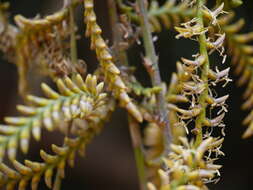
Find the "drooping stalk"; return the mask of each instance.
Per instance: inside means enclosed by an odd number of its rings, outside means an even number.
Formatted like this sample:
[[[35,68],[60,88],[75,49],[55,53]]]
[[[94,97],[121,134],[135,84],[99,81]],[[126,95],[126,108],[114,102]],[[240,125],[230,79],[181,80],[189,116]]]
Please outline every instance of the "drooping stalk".
[[[161,86],[162,84],[159,68],[158,63],[158,58],[156,54],[149,23],[147,10],[145,6],[144,0],[137,0],[139,7],[140,11],[139,13],[141,22],[141,26],[143,37],[144,46],[145,50],[146,56],[147,61],[150,62],[151,72],[149,72],[151,80],[153,87],[156,86]],[[157,106],[157,110],[160,120],[161,118],[162,123],[164,126],[164,139],[165,149],[164,154],[166,154],[169,152],[170,146],[169,146],[172,140],[171,130],[169,125],[168,116],[168,112],[166,108],[165,98],[163,93],[161,90],[156,96]]]
[[[147,178],[146,180],[145,162],[145,158],[144,158],[141,138],[140,129],[138,123],[133,117],[129,115],[128,118],[129,128],[132,141],[132,143],[135,159],[137,170],[139,180],[140,188],[142,190],[146,190]]]

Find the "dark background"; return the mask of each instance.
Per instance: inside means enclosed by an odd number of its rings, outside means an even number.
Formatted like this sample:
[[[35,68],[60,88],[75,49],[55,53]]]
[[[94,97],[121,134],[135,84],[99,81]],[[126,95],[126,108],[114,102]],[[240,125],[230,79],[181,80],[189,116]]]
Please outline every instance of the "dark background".
[[[63,182],[62,190],[78,189],[101,190],[133,190],[138,189],[138,184],[133,154],[128,129],[126,115],[124,110],[118,110],[113,115],[112,122],[108,123],[100,136],[96,137],[88,147],[86,159],[78,158],[74,169],[68,168],[66,172],[66,178]],[[237,87],[235,84],[238,78],[233,75],[234,82],[229,84],[225,89],[221,90],[220,94],[230,94],[229,105],[229,111],[226,117],[226,138],[223,149],[226,156],[218,161],[225,166],[221,170],[222,177],[219,183],[210,187],[214,190],[253,190],[253,138],[242,141],[241,136],[245,128],[241,123],[247,112],[241,111],[240,107],[243,100],[241,96],[245,87]],[[192,46],[193,42],[174,39],[175,33],[170,31],[164,31],[158,35],[159,39],[156,43],[156,47],[160,57],[160,67],[163,80],[169,81],[172,71],[175,71],[175,62],[181,57],[188,57],[194,53],[196,47]],[[14,65],[7,63],[3,60],[0,60],[0,84],[1,88],[0,99],[0,115],[2,119],[5,115],[16,114],[15,105],[18,102],[22,102],[18,96],[17,91],[17,71]],[[11,0],[11,16],[17,14],[21,14],[27,17],[34,17],[38,12],[42,15],[48,14],[54,12],[62,6],[62,0]],[[59,144],[62,138],[58,133],[50,134],[44,132],[42,143],[37,143],[33,142],[31,146],[28,158],[32,160],[38,160],[38,153],[40,148],[48,149],[48,145],[54,143]],[[98,20],[105,32],[105,37],[110,39],[110,28],[108,20],[106,0],[96,0],[97,12],[99,16]],[[242,17],[246,19],[247,23],[243,31],[253,31],[252,25],[253,17],[253,5],[251,0],[245,0],[244,5],[236,10],[237,17]],[[91,72],[97,65],[94,55],[89,49],[89,42],[83,39],[78,43],[79,49],[79,57],[85,58]],[[141,47],[136,46],[130,53],[130,64],[138,65],[137,69],[137,76],[140,81],[147,85],[149,81],[145,72],[138,72],[143,70],[139,58]],[[76,13],[77,18],[80,28],[80,34],[83,35],[82,13],[83,9],[81,7]],[[34,90],[41,79],[33,75],[31,82]],[[41,189],[46,189],[44,183],[41,183]],[[38,96],[41,91],[33,90]],[[22,160],[22,154],[18,160]],[[214,58],[213,62],[218,61]]]

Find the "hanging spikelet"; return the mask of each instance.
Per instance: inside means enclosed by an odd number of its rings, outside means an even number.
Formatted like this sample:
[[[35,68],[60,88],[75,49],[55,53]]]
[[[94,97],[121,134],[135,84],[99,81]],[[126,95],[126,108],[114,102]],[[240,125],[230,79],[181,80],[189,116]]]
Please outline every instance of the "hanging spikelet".
[[[86,26],[86,36],[89,36],[91,40],[91,49],[95,50],[96,51],[97,59],[98,59],[103,70],[105,75],[105,79],[110,88],[113,92],[115,96],[119,99],[123,107],[125,107],[133,116],[136,119],[141,123],[143,119],[141,114],[136,106],[132,101],[129,96],[128,96],[126,87],[121,77],[120,78],[120,73],[119,69],[115,66],[113,62],[113,58],[106,43],[101,34],[102,30],[98,24],[97,25],[96,15],[94,11],[94,4],[93,0],[85,0],[84,3],[85,12],[84,15]]]
[[[22,151],[25,153],[28,151],[29,140],[31,131],[33,136],[36,140],[40,140],[42,126],[43,126],[50,131],[57,129],[62,122],[67,122],[77,118],[93,120],[100,116],[95,114],[97,109],[104,104],[104,100],[107,94],[102,93],[103,83],[97,84],[96,76],[88,75],[85,82],[82,79],[80,75],[75,75],[72,80],[67,77],[63,79],[58,79],[56,83],[60,92],[61,93],[56,92],[47,85],[43,83],[42,88],[47,98],[42,98],[30,95],[26,97],[32,106],[22,106],[24,105],[17,106],[17,109],[27,116],[21,117],[6,117],[5,119],[6,125],[0,125],[0,158],[3,159],[6,150],[8,153],[8,157],[14,161],[19,143]],[[60,129],[65,131],[68,129]]]

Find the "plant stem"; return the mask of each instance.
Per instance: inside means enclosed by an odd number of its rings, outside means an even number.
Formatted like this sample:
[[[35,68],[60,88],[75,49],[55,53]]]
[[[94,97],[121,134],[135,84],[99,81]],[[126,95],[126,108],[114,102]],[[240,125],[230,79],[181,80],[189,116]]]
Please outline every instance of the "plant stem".
[[[62,178],[60,175],[60,171],[58,169],[57,171],[54,183],[53,188],[53,190],[60,190],[61,188],[61,186],[62,182],[61,184]]]
[[[146,188],[147,180],[146,182],[145,164],[145,159],[143,153],[142,141],[141,140],[140,127],[138,123],[132,116],[128,115],[128,118],[130,133],[132,141],[132,145],[133,147],[136,164],[140,187],[141,190],[145,190]]]
[[[196,119],[195,126],[197,134],[196,140],[195,142],[195,146],[197,146],[202,142],[203,134],[202,130],[203,122],[206,116],[206,110],[207,106],[206,99],[208,95],[208,79],[209,63],[209,59],[206,44],[206,38],[205,34],[201,34],[199,37],[198,41],[199,41],[200,54],[204,56],[205,57],[205,61],[203,65],[202,64],[201,75],[201,79],[206,85],[205,89],[201,94],[199,98],[199,105],[200,105],[202,109],[200,114],[199,115]],[[202,0],[197,0],[197,17],[199,25],[204,28],[203,15],[202,11],[201,10],[204,4],[204,1]]]
[[[158,63],[158,57],[156,56],[155,49],[152,38],[152,36],[148,19],[148,15],[147,10],[144,3],[144,0],[137,0],[139,7],[140,10],[139,15],[140,13],[141,29],[142,29],[144,46],[146,54],[146,58],[150,64],[152,71],[148,73],[150,74],[151,80],[153,87],[156,86],[161,86],[162,84]],[[170,151],[170,145],[172,141],[171,129],[170,128],[168,117],[168,112],[166,108],[166,104],[164,95],[162,91],[156,95],[157,109],[159,117],[164,125],[164,142],[165,148],[164,153],[165,155],[169,153]]]
[[[76,41],[75,28],[76,28],[74,16],[74,6],[70,4],[69,6],[70,12],[70,19],[71,35],[70,44],[71,58],[71,62],[74,64],[76,64],[78,60],[77,55],[77,46]]]
[[[146,188],[146,182],[145,163],[145,159],[143,153],[142,145],[142,141],[140,133],[140,129],[138,124],[133,117],[131,117],[128,113],[128,118],[130,135],[133,147],[135,160],[136,163],[137,173],[139,180],[140,188],[141,190],[145,190]],[[121,40],[121,36],[118,25],[118,17],[117,10],[115,2],[115,0],[108,0],[109,14],[111,25],[112,30],[112,34],[114,49],[114,54],[118,62],[119,65],[128,65],[128,62],[126,52],[121,50],[119,46]]]

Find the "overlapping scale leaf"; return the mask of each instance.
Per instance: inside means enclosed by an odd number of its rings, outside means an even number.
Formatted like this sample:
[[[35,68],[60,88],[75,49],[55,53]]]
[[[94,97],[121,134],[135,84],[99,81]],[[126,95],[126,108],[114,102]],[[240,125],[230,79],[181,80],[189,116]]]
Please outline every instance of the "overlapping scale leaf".
[[[28,147],[31,134],[36,140],[40,139],[42,126],[51,131],[56,129],[67,130],[59,128],[62,122],[67,122],[76,118],[80,118],[93,121],[97,116],[95,111],[104,104],[104,100],[107,94],[102,93],[103,87],[103,83],[97,84],[96,76],[88,75],[84,82],[80,75],[76,75],[71,79],[67,77],[63,79],[58,79],[56,83],[60,92],[59,93],[52,89],[47,85],[43,83],[41,86],[43,91],[48,98],[43,98],[30,95],[27,98],[31,105],[27,106],[21,105],[17,106],[18,111],[25,115],[21,117],[6,117],[5,119],[6,125],[0,125],[0,159],[2,160],[6,152],[11,160],[15,160],[16,153],[20,143],[21,151],[25,153],[28,151]]]

